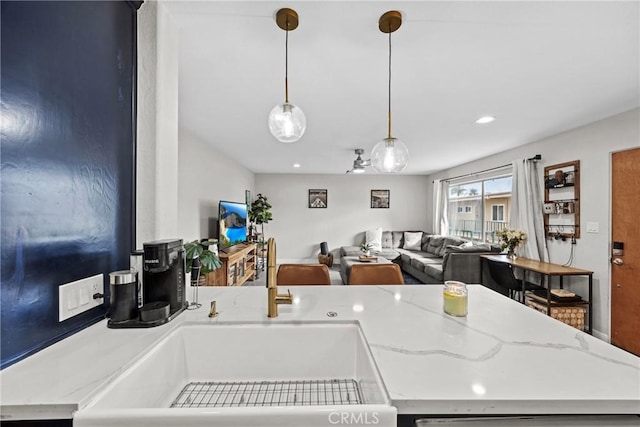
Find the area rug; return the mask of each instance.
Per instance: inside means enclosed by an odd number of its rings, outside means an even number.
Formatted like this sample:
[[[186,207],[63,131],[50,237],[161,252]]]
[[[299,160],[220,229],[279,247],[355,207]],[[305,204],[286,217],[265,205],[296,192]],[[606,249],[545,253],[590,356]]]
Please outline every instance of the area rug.
[[[402,273],[404,281],[404,283],[408,285],[412,285],[423,284],[420,280],[409,274],[403,271]]]

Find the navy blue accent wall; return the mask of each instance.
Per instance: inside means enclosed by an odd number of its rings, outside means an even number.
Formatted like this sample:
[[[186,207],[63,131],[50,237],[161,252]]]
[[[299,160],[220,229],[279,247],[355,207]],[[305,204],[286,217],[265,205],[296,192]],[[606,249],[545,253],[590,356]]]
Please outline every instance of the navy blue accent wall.
[[[1,362],[3,368],[104,318],[108,300],[101,306],[62,322],[58,322],[58,287],[62,284],[102,273],[105,277],[105,289],[108,294],[108,272],[129,268],[129,254],[134,244],[135,110],[136,6],[127,1],[63,1],[59,2],[1,1],[1,8],[1,181]]]

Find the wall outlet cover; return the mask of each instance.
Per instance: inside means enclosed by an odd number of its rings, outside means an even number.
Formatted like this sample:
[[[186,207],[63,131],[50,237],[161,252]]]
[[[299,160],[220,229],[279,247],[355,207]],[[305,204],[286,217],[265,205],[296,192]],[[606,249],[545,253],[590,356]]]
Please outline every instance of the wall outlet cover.
[[[104,274],[99,274],[84,279],[64,284],[59,287],[59,322],[60,322],[98,306],[104,304],[104,298],[98,298],[94,299],[93,295],[97,293],[104,294]]]

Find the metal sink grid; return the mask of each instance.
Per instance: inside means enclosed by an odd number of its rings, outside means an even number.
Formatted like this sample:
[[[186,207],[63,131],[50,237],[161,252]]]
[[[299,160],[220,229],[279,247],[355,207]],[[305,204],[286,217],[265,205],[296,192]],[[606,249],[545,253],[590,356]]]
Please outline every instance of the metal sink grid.
[[[330,379],[326,380],[268,381],[244,382],[192,382],[186,385],[171,405],[172,408],[234,407],[292,406],[337,405],[356,405],[363,404],[358,383],[352,379]]]

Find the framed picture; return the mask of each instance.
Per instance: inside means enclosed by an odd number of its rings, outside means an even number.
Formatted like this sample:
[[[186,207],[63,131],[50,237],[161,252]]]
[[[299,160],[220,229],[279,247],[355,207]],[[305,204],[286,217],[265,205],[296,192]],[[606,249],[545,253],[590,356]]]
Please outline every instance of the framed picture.
[[[390,190],[371,190],[371,208],[390,208]]]
[[[308,189],[308,208],[327,208],[327,189]]]

